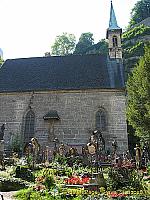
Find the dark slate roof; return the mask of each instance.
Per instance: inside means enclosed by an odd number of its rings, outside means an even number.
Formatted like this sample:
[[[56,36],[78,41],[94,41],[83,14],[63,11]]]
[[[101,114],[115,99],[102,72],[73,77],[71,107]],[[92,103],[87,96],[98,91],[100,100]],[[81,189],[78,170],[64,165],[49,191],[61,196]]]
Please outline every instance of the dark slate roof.
[[[0,92],[30,91],[55,90],[79,89],[106,88],[114,88],[119,89],[124,87],[124,84],[121,69],[122,71],[122,63],[117,64],[116,60],[109,60],[106,56],[102,55],[72,55],[68,56],[58,56],[26,58],[16,59],[12,59],[6,60],[0,70]]]
[[[60,118],[56,110],[50,110],[47,114],[43,116],[43,118],[44,120],[55,119],[59,120]]]

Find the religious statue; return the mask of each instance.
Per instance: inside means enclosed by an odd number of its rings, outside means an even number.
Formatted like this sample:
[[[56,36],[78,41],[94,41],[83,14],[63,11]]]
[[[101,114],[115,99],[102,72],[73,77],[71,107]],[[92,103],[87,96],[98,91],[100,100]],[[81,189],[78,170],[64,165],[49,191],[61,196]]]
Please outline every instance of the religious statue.
[[[26,157],[27,155],[27,160],[28,164],[31,164],[29,161],[31,160],[32,157],[32,165],[34,167],[35,164],[38,160],[38,158],[40,150],[40,144],[39,144],[37,139],[36,138],[32,138],[31,141],[31,142],[25,144],[24,150]]]
[[[32,152],[35,163],[36,162],[38,161],[38,158],[40,150],[40,144],[38,142],[37,137],[36,139],[35,137],[31,139],[32,148]]]
[[[77,156],[78,154],[78,152],[76,148],[74,147],[72,147],[69,149],[68,156],[73,157]]]
[[[82,154],[84,157],[88,157],[87,156],[89,152],[88,149],[88,145],[87,147],[88,143],[87,145],[82,147]]]
[[[141,166],[141,162],[142,154],[141,150],[140,145],[136,144],[135,152],[136,156],[135,154],[136,166],[136,167],[138,170]]]
[[[101,131],[97,130],[96,130],[94,131],[93,132],[94,137],[95,135],[96,145],[97,143],[96,147],[97,145],[97,151],[99,152],[103,152],[101,151],[105,150],[105,141],[102,135]]]
[[[0,140],[4,140],[4,133],[5,127],[5,123],[1,126],[0,135]]]
[[[96,145],[93,143],[89,143],[87,144],[88,152],[90,155],[94,155],[96,152]]]
[[[65,150],[66,152],[65,147],[65,146],[62,142],[62,144],[60,144],[60,146],[58,150],[60,156],[65,156]]]
[[[117,141],[115,139],[112,143],[113,150],[113,154],[116,154],[117,146],[118,148]]]
[[[24,147],[24,153],[26,156],[30,156],[28,155],[32,154],[32,144],[31,143],[27,143],[27,141]]]

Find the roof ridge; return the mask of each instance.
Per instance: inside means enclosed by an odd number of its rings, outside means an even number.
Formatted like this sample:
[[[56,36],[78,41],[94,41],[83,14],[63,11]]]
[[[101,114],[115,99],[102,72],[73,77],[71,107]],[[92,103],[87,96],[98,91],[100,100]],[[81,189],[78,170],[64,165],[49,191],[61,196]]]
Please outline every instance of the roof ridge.
[[[56,55],[52,56],[34,57],[21,58],[17,58],[7,59],[5,62],[9,60],[13,61],[14,60],[25,60],[30,59],[28,60],[35,59],[43,59],[58,58],[62,58],[77,57],[81,57],[85,56],[83,57],[94,56],[107,57],[106,55],[98,53],[94,54],[90,54],[78,55],[74,54],[68,55],[58,56]]]

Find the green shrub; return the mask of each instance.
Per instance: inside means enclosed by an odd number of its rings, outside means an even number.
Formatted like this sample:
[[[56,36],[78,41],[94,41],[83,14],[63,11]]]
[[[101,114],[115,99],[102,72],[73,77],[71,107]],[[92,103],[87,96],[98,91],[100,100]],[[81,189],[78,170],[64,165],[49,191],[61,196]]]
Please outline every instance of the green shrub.
[[[37,173],[36,178],[38,184],[38,182],[39,176],[41,178],[42,182],[41,182],[44,186],[45,184],[45,187],[49,190],[55,186],[55,184],[53,171],[54,170],[45,168],[43,169],[39,172]]]
[[[145,43],[141,41],[138,42],[133,46],[127,49],[124,49],[124,58],[130,58],[131,57],[140,56],[144,54],[144,49]]]
[[[31,188],[27,189],[25,189],[18,191],[15,195],[15,199],[18,200],[54,200],[58,199],[56,200],[61,200],[66,199],[66,197],[64,198],[58,195],[59,196],[53,196],[47,191],[39,192],[35,191]]]
[[[23,181],[20,179],[15,178],[11,178],[7,177],[9,178],[4,178],[0,177],[0,191],[6,192],[8,191],[12,191],[19,190],[23,188],[27,188],[29,185],[28,183]]]
[[[14,177],[19,178],[20,178],[24,180],[30,181],[34,181],[34,176],[32,170],[31,172],[31,168],[30,170],[27,166],[17,166],[16,169],[16,176]]]
[[[107,183],[108,187],[112,190],[123,189],[121,188],[128,187],[133,188],[138,191],[139,190],[143,190],[142,180],[143,176],[137,172],[137,171],[133,169],[123,168],[110,168],[109,172],[108,173],[108,178]]]

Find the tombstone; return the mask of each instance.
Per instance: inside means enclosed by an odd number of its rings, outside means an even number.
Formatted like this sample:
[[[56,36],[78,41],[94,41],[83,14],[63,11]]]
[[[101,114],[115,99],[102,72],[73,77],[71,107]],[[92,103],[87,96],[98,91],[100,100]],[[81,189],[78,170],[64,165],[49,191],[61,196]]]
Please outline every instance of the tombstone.
[[[0,134],[0,140],[4,140],[4,135],[5,125],[4,123],[1,127]]]
[[[49,153],[50,149],[49,151],[49,146],[46,146],[46,149],[44,150],[44,154],[43,163],[44,161],[46,168],[49,164],[49,157],[50,157]]]
[[[0,165],[2,166],[2,170],[6,169],[5,168],[4,161],[4,140],[0,140]]]
[[[148,160],[150,160],[150,146],[148,142],[145,142],[144,145],[143,149],[144,149],[147,156]]]
[[[117,150],[118,145],[116,140],[115,139],[112,143],[113,153],[113,155],[115,155]]]
[[[142,156],[142,167],[146,167],[149,159],[148,150],[148,146],[147,148],[146,142],[143,147]]]
[[[129,150],[127,150],[125,156],[128,160],[131,160],[132,158]]]
[[[68,152],[68,154],[70,157],[74,157],[78,155],[78,152],[76,148],[75,147],[71,147]]]
[[[58,146],[59,142],[58,138],[54,138],[53,143],[54,141],[54,146],[53,155],[54,159],[55,159],[58,153]]]

